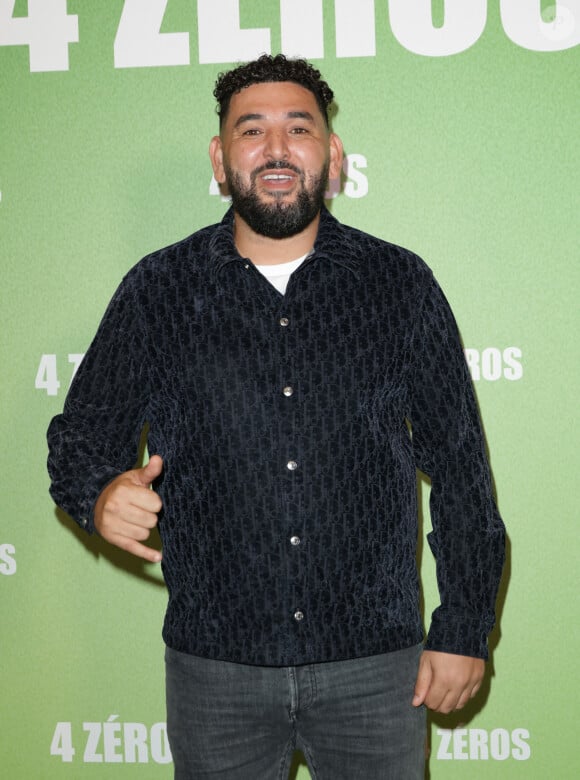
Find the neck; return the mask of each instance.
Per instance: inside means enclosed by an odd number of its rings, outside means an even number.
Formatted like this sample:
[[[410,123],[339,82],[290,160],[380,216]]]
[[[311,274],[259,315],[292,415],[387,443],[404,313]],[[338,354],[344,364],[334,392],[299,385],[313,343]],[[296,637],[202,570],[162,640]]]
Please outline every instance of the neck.
[[[296,235],[281,239],[274,239],[255,233],[243,219],[236,212],[234,222],[234,241],[237,249],[241,256],[250,258],[256,265],[268,265],[289,262],[308,253],[312,249],[317,235],[320,218],[320,214],[311,222],[305,230]]]

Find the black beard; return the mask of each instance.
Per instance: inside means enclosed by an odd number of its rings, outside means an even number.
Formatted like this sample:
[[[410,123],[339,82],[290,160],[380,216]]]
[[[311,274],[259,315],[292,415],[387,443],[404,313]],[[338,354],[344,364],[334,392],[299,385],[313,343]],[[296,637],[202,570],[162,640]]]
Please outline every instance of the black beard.
[[[304,178],[300,170],[288,163],[272,162],[252,172],[251,183],[249,188],[244,185],[239,174],[226,167],[226,180],[234,209],[255,233],[274,239],[288,238],[305,230],[317,216],[324,202],[324,196],[328,182],[329,162],[326,163],[319,176],[312,180],[308,189],[304,186]],[[290,203],[284,202],[282,194],[271,203],[263,203],[256,192],[256,177],[265,170],[274,170],[283,168],[291,170],[301,175],[301,188],[294,202]]]

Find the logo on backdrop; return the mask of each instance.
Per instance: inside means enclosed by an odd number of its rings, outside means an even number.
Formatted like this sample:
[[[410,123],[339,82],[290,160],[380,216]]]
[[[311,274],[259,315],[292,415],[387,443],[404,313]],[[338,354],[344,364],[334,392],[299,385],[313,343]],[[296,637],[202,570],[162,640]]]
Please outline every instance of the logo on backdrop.
[[[0,545],[0,575],[9,576],[15,574],[17,570],[16,555],[16,549],[14,545],[6,543]]]
[[[467,347],[464,352],[472,379],[477,382],[481,380],[490,381],[504,380],[515,381],[522,379],[524,371],[522,359],[522,350],[517,347],[507,347],[503,349],[495,347],[489,347],[482,350]],[[67,357],[61,356],[52,353],[41,355],[35,378],[35,389],[45,391],[48,396],[58,396],[61,390],[66,391],[73,379],[84,356],[82,353],[69,353]]]
[[[334,4],[335,53],[337,58],[376,56],[377,41],[392,33],[398,44],[415,54],[428,57],[450,56],[467,50],[481,38],[487,25],[488,0],[447,0],[440,25],[433,17],[431,3],[420,0],[388,0],[389,25],[377,29],[375,0],[342,0]],[[69,14],[66,0],[28,0],[28,16],[14,16],[15,0],[0,0],[0,46],[28,46],[30,72],[69,71],[69,44],[82,44],[79,32],[79,14]],[[114,40],[110,40],[115,68],[190,65],[190,31],[161,32],[167,10],[176,0],[125,0]],[[270,27],[241,28],[239,0],[190,0],[197,8],[198,47],[197,56],[199,64],[226,63],[252,59],[264,52],[272,52]],[[543,10],[540,2],[523,2],[519,0],[500,0],[500,16],[505,35],[518,46],[534,51],[547,52],[567,49],[580,44],[580,0],[559,0]],[[282,51],[312,59],[325,58],[323,0],[280,0],[279,28]]]
[[[466,359],[473,381],[478,381],[482,380],[493,381],[504,379],[511,381],[517,381],[523,378],[522,350],[517,347],[507,347],[503,349],[495,347],[490,347],[480,350],[467,347],[464,351]]]
[[[436,754],[437,760],[505,761],[509,759],[524,761],[531,759],[531,748],[529,744],[530,734],[528,730],[523,728],[517,728],[511,731],[503,728],[497,728],[490,731],[477,728],[472,729],[458,728],[451,730],[438,728],[436,733],[439,738]]]
[[[35,388],[39,390],[44,390],[50,396],[54,396],[58,395],[61,385],[60,376],[66,373],[69,386],[84,356],[84,353],[68,353],[68,360],[60,358],[57,364],[57,354],[43,354],[40,359],[35,379]],[[66,365],[66,369],[62,367]]]
[[[76,728],[78,753],[73,736],[73,724],[69,722],[57,722],[50,745],[50,755],[60,757],[62,762],[71,763],[76,759],[85,763],[146,763],[169,764],[172,760],[165,722],[158,722],[149,727],[145,723],[133,722],[119,722],[119,715],[113,714],[105,722],[83,722],[81,737],[80,729]],[[439,740],[436,752],[436,760],[504,761],[510,759],[524,762],[531,758],[530,734],[527,729],[517,728],[510,731],[501,727],[492,730],[457,728],[452,730],[436,729]]]
[[[81,729],[69,722],[60,722],[56,724],[50,747],[50,754],[61,758],[62,762],[70,763],[76,760],[83,763],[145,763],[168,764],[172,762],[172,757],[167,736],[166,724],[161,721],[148,727],[145,723],[131,722],[118,722],[119,715],[113,714],[105,722],[84,722]]]

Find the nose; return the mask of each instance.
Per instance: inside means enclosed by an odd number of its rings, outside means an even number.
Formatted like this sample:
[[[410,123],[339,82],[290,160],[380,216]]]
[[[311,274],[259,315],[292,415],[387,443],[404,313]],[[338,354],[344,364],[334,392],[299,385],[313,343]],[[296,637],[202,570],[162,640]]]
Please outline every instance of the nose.
[[[265,156],[269,160],[287,160],[289,157],[288,137],[285,131],[281,129],[270,129],[266,136],[266,141],[264,151]]]

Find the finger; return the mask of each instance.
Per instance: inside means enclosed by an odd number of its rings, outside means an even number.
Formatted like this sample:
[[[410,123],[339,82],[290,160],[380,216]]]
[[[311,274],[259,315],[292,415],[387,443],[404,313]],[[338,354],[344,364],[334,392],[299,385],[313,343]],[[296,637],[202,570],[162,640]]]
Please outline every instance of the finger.
[[[425,699],[425,705],[431,710],[438,712],[447,712],[445,708],[447,705],[446,701],[449,693],[447,689],[437,685],[433,685],[430,689]]]
[[[148,487],[161,473],[163,469],[163,459],[158,455],[153,455],[145,466],[139,469],[136,469],[134,473],[139,482],[144,486]]]
[[[134,540],[126,549],[129,553],[153,563],[159,563],[162,559],[162,554],[158,551],[148,547]]]
[[[120,548],[138,557],[153,563],[159,563],[162,559],[162,554],[157,550],[152,549],[136,540],[122,535],[117,535],[110,539],[111,542]]]
[[[472,697],[469,691],[465,690],[460,696],[455,706],[454,710],[459,710],[463,708],[469,701]]]
[[[456,709],[457,700],[455,696],[446,696],[441,703],[440,703],[435,711],[436,711],[442,714],[449,714]]]
[[[150,536],[152,526],[148,526],[141,523],[134,523],[124,520],[115,524],[115,527],[111,527],[110,534],[111,537],[118,538],[126,537],[129,539],[134,539],[140,541],[146,541]]]
[[[119,523],[125,523],[147,529],[152,529],[158,524],[158,516],[156,512],[151,512],[139,507],[132,505],[128,505],[124,510],[122,515],[116,515],[111,517],[111,527],[115,527],[120,531]]]
[[[156,513],[160,511],[162,504],[160,497],[148,487],[137,484],[127,480],[117,485],[114,491],[110,491],[103,507],[104,511],[118,516],[125,517],[130,507],[140,511]]]
[[[433,674],[431,665],[425,656],[423,655],[420,660],[419,667],[414,690],[414,696],[412,701],[412,705],[417,707],[424,703],[428,694],[432,680]]]
[[[158,494],[151,489],[142,487],[138,488],[135,486],[133,490],[128,494],[128,502],[127,506],[133,507],[146,513],[152,513],[156,515],[162,509],[162,502]]]
[[[124,520],[116,520],[115,523],[104,524],[101,529],[100,534],[106,541],[122,549],[126,549],[127,545],[132,541],[144,542],[150,537],[150,530],[146,527],[131,523]]]
[[[462,709],[468,702],[473,695],[472,691],[473,687],[472,683],[469,683],[464,686],[451,687],[439,706],[441,708],[437,711],[448,713],[453,711]]]

